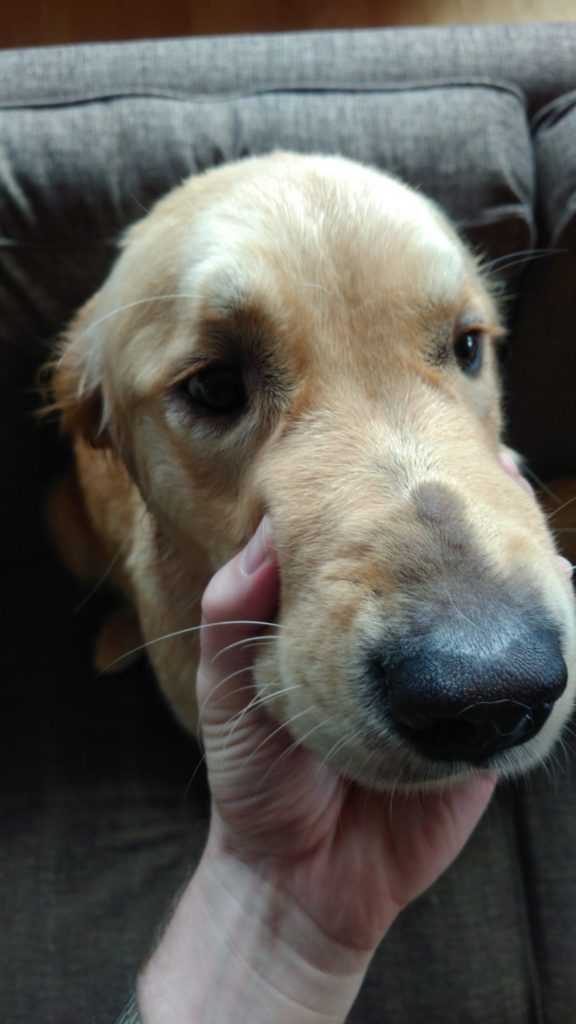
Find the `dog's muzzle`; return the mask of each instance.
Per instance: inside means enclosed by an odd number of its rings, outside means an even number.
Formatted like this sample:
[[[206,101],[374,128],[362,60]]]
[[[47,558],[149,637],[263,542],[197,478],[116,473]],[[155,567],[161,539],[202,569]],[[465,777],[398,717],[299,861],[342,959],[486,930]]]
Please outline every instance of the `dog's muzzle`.
[[[528,625],[512,612],[489,628],[472,624],[439,627],[416,643],[406,644],[404,656],[396,654],[393,661],[384,653],[371,657],[369,675],[370,704],[390,727],[419,754],[436,761],[482,764],[495,754],[528,741],[539,732],[566,686],[567,672],[558,632],[552,625]]]

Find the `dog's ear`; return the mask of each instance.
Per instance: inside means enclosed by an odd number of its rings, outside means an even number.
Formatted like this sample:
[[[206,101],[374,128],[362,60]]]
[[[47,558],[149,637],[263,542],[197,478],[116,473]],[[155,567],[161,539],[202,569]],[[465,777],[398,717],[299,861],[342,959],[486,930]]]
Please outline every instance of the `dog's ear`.
[[[91,329],[94,321],[94,311],[98,297],[97,293],[79,311],[59,340],[56,358],[52,361],[50,376],[51,410],[58,413],[63,431],[72,434],[80,434],[88,443],[97,448],[109,447],[111,443],[107,420],[103,387],[101,358],[99,347]]]

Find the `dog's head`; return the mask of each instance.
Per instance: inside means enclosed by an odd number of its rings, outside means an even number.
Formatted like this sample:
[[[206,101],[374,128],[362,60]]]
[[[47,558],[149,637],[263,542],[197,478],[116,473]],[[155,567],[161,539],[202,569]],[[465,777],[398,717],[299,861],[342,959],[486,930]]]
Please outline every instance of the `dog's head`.
[[[187,182],[164,199],[128,234],[123,253],[64,354],[57,386],[73,405],[65,415],[97,443],[111,444],[133,474],[159,530],[186,562],[186,548],[201,546],[214,569],[245,542],[264,511],[273,523],[281,575],[280,627],[257,661],[256,678],[275,716],[349,777],[375,787],[446,780],[479,766],[501,771],[519,771],[545,756],[570,711],[574,684],[568,679],[575,652],[573,595],[535,500],[503,466],[496,350],[501,333],[496,306],[471,255],[435,205],[390,177],[337,158],[276,155],[225,167]]]

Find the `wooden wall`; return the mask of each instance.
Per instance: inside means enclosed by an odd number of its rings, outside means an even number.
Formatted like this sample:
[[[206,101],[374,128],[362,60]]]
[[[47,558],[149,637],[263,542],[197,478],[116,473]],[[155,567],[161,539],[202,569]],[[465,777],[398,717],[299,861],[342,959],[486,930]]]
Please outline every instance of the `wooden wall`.
[[[299,30],[313,28],[364,27],[384,25],[402,25],[576,19],[576,0],[202,0],[75,0],[0,0],[0,46],[4,47],[89,41],[223,33]]]

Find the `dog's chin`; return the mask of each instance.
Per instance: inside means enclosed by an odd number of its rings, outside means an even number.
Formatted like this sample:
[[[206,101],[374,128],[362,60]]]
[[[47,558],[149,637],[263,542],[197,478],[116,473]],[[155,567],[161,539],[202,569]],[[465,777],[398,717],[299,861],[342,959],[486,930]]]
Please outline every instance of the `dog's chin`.
[[[301,744],[310,748],[327,764],[344,779],[370,791],[384,793],[403,791],[425,791],[442,790],[488,774],[499,779],[514,779],[525,775],[540,766],[549,758],[558,738],[560,728],[557,721],[549,724],[538,735],[525,743],[499,753],[477,764],[463,760],[451,762],[426,759],[395,738],[389,737],[383,738],[379,745],[374,745],[373,736],[363,749],[361,742],[355,750],[348,749],[346,758],[335,756],[316,739],[308,742],[305,736]]]
[[[407,759],[405,763],[396,765],[386,761],[380,768],[376,765],[369,771],[365,767],[356,772],[348,770],[341,773],[346,780],[372,792],[383,793],[434,791],[447,789],[459,783],[477,776],[482,773],[476,768],[464,765],[450,765],[411,763]]]
[[[490,775],[498,779],[515,778],[526,774],[542,764],[546,756],[540,753],[525,751],[514,756],[510,754],[497,756],[480,765],[469,764],[463,761],[452,764],[437,762],[425,762],[420,758],[412,758],[409,753],[404,760],[397,761],[383,758],[381,764],[375,763],[369,767],[365,764],[356,771],[350,766],[350,762],[345,766],[333,765],[334,769],[347,780],[373,792],[388,793],[402,791],[426,791],[443,790],[484,775]]]
[[[434,762],[425,762],[420,758],[412,758],[408,754],[405,760],[395,764],[386,759],[379,769],[376,764],[369,770],[361,769],[357,772],[350,772],[350,765],[345,777],[365,788],[376,792],[407,791],[425,791],[445,789],[469,780],[488,774],[500,780],[521,778],[544,764],[549,760],[554,743],[553,739],[544,744],[531,741],[522,747],[496,755],[481,764],[471,764],[464,761],[452,763]]]

